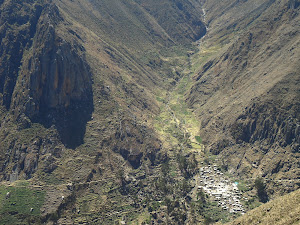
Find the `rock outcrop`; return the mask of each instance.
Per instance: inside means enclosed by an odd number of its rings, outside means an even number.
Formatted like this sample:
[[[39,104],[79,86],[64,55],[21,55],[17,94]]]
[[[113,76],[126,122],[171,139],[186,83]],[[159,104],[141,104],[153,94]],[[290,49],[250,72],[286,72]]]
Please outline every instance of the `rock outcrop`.
[[[295,74],[291,74],[269,91],[267,95],[263,96],[259,99],[240,116],[232,128],[232,134],[235,138],[237,142],[242,141],[250,143],[254,143],[255,141],[264,140],[270,145],[276,143],[283,147],[285,147],[289,145],[293,147],[294,151],[299,152],[300,140],[300,131],[299,126],[300,114],[299,116],[300,108],[298,99],[300,98],[300,90],[297,84],[299,84],[299,77]]]
[[[119,153],[123,158],[129,162],[131,166],[135,169],[139,168],[143,161],[149,160],[152,165],[156,165],[161,159],[161,153],[158,152],[161,150],[161,144],[159,140],[155,137],[147,127],[139,124],[137,124],[133,121],[129,120],[123,120],[120,122],[120,126],[114,136],[109,139],[106,143],[110,144],[114,152]]]
[[[84,55],[84,49],[75,39],[73,43],[68,42],[56,32],[56,28],[63,20],[56,6],[49,3],[43,10],[38,22],[32,44],[26,55],[23,56],[23,61],[14,94],[12,107],[16,115],[23,113],[34,122],[42,123],[46,128],[55,125],[60,134],[63,143],[68,147],[74,148],[83,142],[83,138],[85,131],[85,124],[90,119],[93,108],[92,79],[90,70]]]
[[[32,44],[32,39],[35,34],[37,23],[43,8],[43,5],[35,1],[27,0],[17,4],[15,1],[5,1],[5,4],[1,1],[0,9],[1,13],[0,18],[0,38],[1,42],[0,49],[0,104],[5,106],[9,110],[13,93],[21,66],[24,53],[29,49]]]

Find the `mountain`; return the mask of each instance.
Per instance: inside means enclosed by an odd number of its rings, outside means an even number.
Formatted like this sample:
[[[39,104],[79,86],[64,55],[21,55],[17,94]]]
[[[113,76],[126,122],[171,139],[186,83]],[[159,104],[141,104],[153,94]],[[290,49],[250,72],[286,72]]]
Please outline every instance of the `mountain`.
[[[253,178],[260,176],[270,180],[270,192],[288,192],[299,188],[299,111],[299,101],[300,93],[299,86],[299,1],[225,1],[221,3],[212,1],[205,1],[204,6],[209,27],[209,31],[204,43],[208,49],[217,45],[219,50],[202,66],[198,69],[193,77],[194,83],[186,95],[186,101],[194,110],[201,122],[200,135],[207,144],[207,150],[218,156],[227,168],[239,176]],[[277,184],[281,180],[289,180],[284,190]]]
[[[57,222],[62,223],[86,223],[91,220],[95,223],[110,223],[121,218],[121,214],[110,214],[118,211],[131,214],[136,218],[140,211],[142,202],[150,196],[154,199],[147,204],[154,204],[161,195],[154,187],[160,164],[169,159],[149,121],[160,111],[155,95],[162,90],[170,88],[181,76],[172,64],[184,65],[186,51],[195,49],[192,43],[202,37],[206,33],[206,29],[199,16],[201,8],[197,1],[157,1],[150,4],[146,1],[84,1],[1,1],[1,11],[0,27],[1,31],[0,68],[1,117],[0,146],[0,178],[4,184],[3,199],[5,190],[12,193],[1,208],[1,223],[21,223],[27,220],[31,223]],[[41,197],[22,202],[22,193],[27,191]],[[5,181],[18,183],[18,180],[26,180],[25,185],[21,184],[16,187],[6,186]],[[17,195],[19,200],[15,203],[11,202]],[[13,204],[12,208],[7,206]]]
[[[1,6],[2,35],[1,68],[1,102],[3,106],[3,114],[2,127],[11,119],[17,121],[19,130],[30,129],[32,124],[40,124],[58,134],[58,138],[66,147],[74,149],[83,143],[87,122],[90,122],[94,111],[96,121],[106,118],[108,121],[107,115],[116,116],[124,113],[134,117],[138,116],[140,121],[146,115],[157,112],[157,105],[153,99],[156,89],[168,87],[162,80],[166,79],[173,80],[176,75],[169,69],[163,67],[165,63],[162,59],[164,52],[172,48],[180,48],[184,45],[191,45],[192,41],[204,35],[205,28],[200,19],[195,16],[197,10],[191,1],[184,4],[171,1],[161,2],[148,6],[143,2],[129,1],[125,2],[115,1],[100,2],[96,1],[79,1],[75,2],[65,1],[54,2],[40,1],[26,1],[19,3],[12,1],[4,1]],[[164,20],[165,11],[171,9],[169,18]],[[10,175],[3,175],[5,180]],[[174,31],[169,24],[173,24]],[[3,139],[7,138],[5,133]]]
[[[257,208],[253,210],[233,221],[229,224],[252,224],[256,223],[267,224],[297,224],[299,221],[299,190],[274,200]]]
[[[215,200],[200,185],[202,179],[199,172],[211,168],[231,185],[235,182],[239,188],[237,192],[246,211],[258,206],[260,200],[272,199],[299,188],[299,96],[299,4],[299,0],[249,0],[245,1],[233,0],[217,1],[211,0],[46,0],[0,0],[0,202],[0,224],[207,224],[219,221],[230,221],[240,215],[220,208]]]

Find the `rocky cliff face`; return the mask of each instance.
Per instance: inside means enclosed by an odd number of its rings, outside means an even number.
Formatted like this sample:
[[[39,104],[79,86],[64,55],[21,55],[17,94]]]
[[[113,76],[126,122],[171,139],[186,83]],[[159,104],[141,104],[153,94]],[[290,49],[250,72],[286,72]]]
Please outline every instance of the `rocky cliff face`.
[[[149,160],[152,165],[158,164],[156,163],[160,161],[161,156],[159,152],[161,148],[161,144],[159,140],[151,134],[147,128],[136,124],[132,124],[130,121],[124,120],[119,124],[121,125],[113,137],[111,137],[110,141],[106,141],[110,144],[113,143],[113,151],[114,151],[122,155],[125,160],[128,160],[132,167],[136,169],[139,168],[143,161]]]
[[[1,179],[14,181],[20,178],[28,179],[39,169],[47,174],[57,168],[56,159],[60,158],[62,150],[61,141],[66,147],[73,148],[83,143],[86,123],[90,120],[93,109],[92,76],[88,65],[85,59],[85,51],[76,38],[71,44],[58,34],[58,26],[64,21],[55,5],[46,1],[25,1],[18,3],[11,1],[5,1],[1,6],[1,41],[0,56],[1,64],[0,69],[1,103],[6,109],[1,112]],[[43,132],[44,128],[38,128],[34,123],[42,124],[46,128],[50,128],[48,134]]]
[[[232,133],[238,143],[239,140],[249,143],[253,143],[259,140],[264,140],[271,145],[277,142],[281,147],[285,147],[291,145],[295,152],[299,152],[299,136],[300,138],[299,129],[299,104],[298,100],[300,91],[297,84],[299,83],[299,77],[294,74],[290,74],[281,82],[268,92],[267,96],[262,96],[261,99],[257,99],[255,103],[248,109],[237,119],[236,123],[232,129]]]
[[[28,84],[22,87],[25,93],[28,90],[29,99],[25,99],[25,114],[34,121],[42,123],[47,127],[55,125],[60,133],[63,142],[69,147],[74,148],[83,142],[86,122],[90,119],[93,109],[92,76],[84,55],[84,48],[75,41],[70,44],[56,33],[55,28],[61,21],[58,10],[55,6],[49,6],[48,12],[45,12],[40,20],[32,48],[33,55],[22,65],[28,69],[21,79],[28,80]],[[15,98],[17,102],[19,97],[17,93]]]
[[[196,185],[196,180],[190,179],[198,171],[197,162],[202,153],[202,139],[210,152],[217,155],[224,167],[235,176],[246,178],[262,176],[268,179],[269,193],[274,194],[297,189],[299,145],[299,30],[299,0],[274,1],[192,0],[52,0],[26,1],[0,0],[0,190],[5,181],[27,180],[28,189],[38,188],[44,194],[42,206],[37,206],[32,213],[31,206],[23,212],[14,208],[12,200],[4,199],[12,207],[8,213],[0,208],[0,223],[14,219],[22,224],[26,217],[31,223],[86,224],[113,224],[124,220],[123,215],[129,215],[128,219],[138,223],[163,222],[175,224],[191,223],[193,214],[204,220],[206,197],[189,185]],[[200,42],[200,51],[208,53],[197,62],[196,42],[205,35],[204,40]],[[193,113],[197,115],[201,123],[200,138],[197,129],[189,123],[198,124]],[[289,181],[283,186],[274,181]],[[184,90],[187,105],[182,103]],[[208,33],[204,24],[204,18],[209,28]],[[188,104],[193,110],[185,110]],[[165,118],[171,116],[172,121]]]
[[[1,74],[11,83],[11,88],[10,97],[14,89],[13,98],[11,108],[16,117],[23,113],[34,122],[38,122],[48,127],[55,125],[59,131],[62,141],[69,147],[74,148],[83,142],[84,131],[86,122],[90,118],[93,107],[92,104],[92,92],[91,73],[87,64],[84,58],[84,48],[75,41],[72,44],[67,42],[57,34],[56,28],[63,20],[60,16],[57,7],[51,4],[43,5],[43,9],[38,18],[36,18],[34,32],[28,44],[27,49],[19,47],[22,51],[16,53],[14,59],[19,58],[19,66],[15,67],[15,72],[11,73],[7,70]],[[10,105],[7,97],[3,104]],[[10,43],[18,44],[18,40]]]
[[[60,140],[66,147],[74,149],[84,143],[87,122],[91,120],[91,116],[94,109],[94,94],[92,88],[92,70],[96,75],[97,82],[94,86],[97,97],[97,112],[105,113],[106,107],[105,102],[111,102],[111,113],[119,110],[114,106],[124,107],[128,114],[142,114],[143,110],[156,111],[157,107],[153,99],[152,85],[168,86],[159,82],[163,79],[160,74],[165,72],[163,61],[157,54],[152,60],[150,48],[164,47],[181,44],[189,46],[191,41],[196,40],[205,34],[205,27],[198,16],[199,4],[193,1],[158,1],[153,4],[149,4],[143,1],[130,1],[126,2],[112,1],[105,2],[91,1],[83,1],[71,4],[67,1],[57,2],[44,0],[38,1],[24,1],[20,3],[8,0],[1,2],[1,14],[0,27],[1,31],[0,66],[0,103],[7,109],[3,111],[2,131],[8,129],[10,122],[15,121],[17,130],[27,129],[31,130],[35,123],[42,124],[45,128],[58,133],[53,140]],[[152,146],[150,137],[149,142],[141,140],[146,136],[138,129],[132,128],[134,135],[125,138],[122,131],[116,133],[114,139],[119,140],[113,148],[136,168],[140,166],[142,157],[148,155],[154,162],[155,154],[160,148],[159,141]],[[16,160],[4,159],[5,168],[10,168],[14,161],[20,164],[17,174],[24,170],[27,178],[36,170],[39,159],[39,151],[35,151],[34,163],[24,163],[32,166],[25,171],[23,166],[24,158],[19,150],[17,137],[12,139],[7,137],[7,132],[3,132],[3,143],[7,143],[12,152],[16,152]],[[90,14],[91,7],[97,12],[94,17],[83,17],[84,14]],[[124,139],[130,139],[130,142],[139,144],[124,144]],[[46,137],[40,136],[42,140],[46,141]],[[130,121],[127,126],[136,122]],[[170,16],[165,18],[165,12]],[[139,47],[146,52],[139,51]],[[105,88],[104,83],[108,84]]]
[[[0,103],[8,109],[10,108],[12,96],[20,68],[23,55],[25,51],[29,49],[32,44],[32,38],[34,37],[38,19],[39,19],[43,6],[35,1],[25,1],[22,3],[17,3],[13,1],[2,1],[0,6],[1,10],[0,27],[0,37],[1,41],[0,54]]]

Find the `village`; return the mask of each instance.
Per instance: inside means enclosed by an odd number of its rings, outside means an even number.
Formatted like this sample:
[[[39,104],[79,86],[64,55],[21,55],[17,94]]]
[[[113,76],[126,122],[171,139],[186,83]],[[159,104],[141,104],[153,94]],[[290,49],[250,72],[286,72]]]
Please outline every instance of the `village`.
[[[240,214],[244,214],[245,210],[241,202],[241,194],[237,186],[239,184],[236,182],[232,182],[225,178],[223,173],[217,168],[217,165],[208,165],[208,166],[200,168],[199,172],[199,176],[197,180],[198,181],[197,185],[200,190],[202,189],[205,193],[209,195],[211,199],[217,202],[219,206],[226,210],[227,210],[231,213]]]

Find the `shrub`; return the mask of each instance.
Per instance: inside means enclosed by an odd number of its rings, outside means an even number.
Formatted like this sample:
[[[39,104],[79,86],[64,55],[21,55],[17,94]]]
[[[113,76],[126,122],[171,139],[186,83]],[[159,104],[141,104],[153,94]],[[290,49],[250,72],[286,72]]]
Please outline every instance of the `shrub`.
[[[266,203],[268,200],[268,196],[266,191],[266,187],[262,178],[256,178],[255,183],[255,185],[254,185],[257,191],[257,194],[260,202]]]

